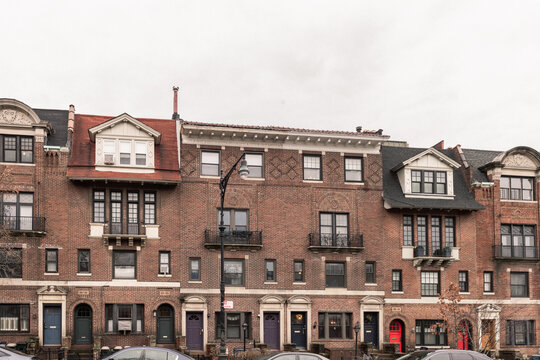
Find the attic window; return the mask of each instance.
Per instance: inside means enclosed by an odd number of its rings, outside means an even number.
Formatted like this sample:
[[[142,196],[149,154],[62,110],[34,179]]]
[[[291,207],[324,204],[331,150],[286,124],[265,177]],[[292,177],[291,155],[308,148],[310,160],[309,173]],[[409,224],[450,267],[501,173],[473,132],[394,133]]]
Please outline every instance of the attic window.
[[[447,194],[447,187],[446,172],[440,171],[411,170],[411,187],[412,193],[437,194]]]
[[[147,141],[126,140],[114,139],[103,139],[103,156],[102,163],[105,165],[111,165],[127,167],[146,167],[149,162],[147,148]],[[97,163],[99,164],[100,160],[98,156]]]

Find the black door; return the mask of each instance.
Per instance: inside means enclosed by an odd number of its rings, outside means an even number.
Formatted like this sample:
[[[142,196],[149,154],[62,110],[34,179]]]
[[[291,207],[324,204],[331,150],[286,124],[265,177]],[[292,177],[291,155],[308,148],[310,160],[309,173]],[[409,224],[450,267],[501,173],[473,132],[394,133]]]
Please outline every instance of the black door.
[[[92,310],[90,306],[86,304],[80,304],[75,308],[74,313],[74,328],[75,338],[74,340],[75,344],[92,344]]]
[[[160,344],[169,344],[174,343],[174,309],[169,305],[165,304],[158,307],[157,312],[157,337],[156,341]]]
[[[378,327],[378,312],[364,312],[364,342],[369,342],[373,344],[378,349],[378,340],[379,342],[378,335],[379,332]]]
[[[306,312],[291,312],[291,342],[295,344],[297,348],[302,349],[306,349],[307,343],[307,325]]]

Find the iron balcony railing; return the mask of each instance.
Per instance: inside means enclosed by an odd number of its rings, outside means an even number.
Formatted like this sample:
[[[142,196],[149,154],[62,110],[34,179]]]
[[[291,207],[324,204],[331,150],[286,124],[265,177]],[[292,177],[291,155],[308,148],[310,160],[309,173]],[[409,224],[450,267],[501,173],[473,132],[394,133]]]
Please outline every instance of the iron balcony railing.
[[[141,234],[140,228],[140,224],[138,223],[131,223],[125,224],[121,222],[110,222],[110,234],[120,234],[137,235]]]
[[[348,248],[364,248],[363,234],[337,234],[315,233],[309,233],[309,247],[325,247]]]
[[[494,257],[501,259],[539,259],[540,255],[537,246],[522,246],[500,245],[493,246],[494,253]]]
[[[14,216],[0,215],[1,223],[4,230],[11,231],[26,231],[45,232],[45,217],[21,216]]]
[[[259,246],[262,245],[262,231],[225,231],[223,239],[225,245],[255,245]],[[220,244],[220,236],[219,231],[211,230],[207,229],[205,232],[205,245],[211,245]]]
[[[430,253],[427,247],[422,246],[418,246],[414,248],[414,257],[439,257],[448,258],[452,256],[451,252],[451,248],[446,247],[441,249],[436,249],[432,250],[430,255]]]

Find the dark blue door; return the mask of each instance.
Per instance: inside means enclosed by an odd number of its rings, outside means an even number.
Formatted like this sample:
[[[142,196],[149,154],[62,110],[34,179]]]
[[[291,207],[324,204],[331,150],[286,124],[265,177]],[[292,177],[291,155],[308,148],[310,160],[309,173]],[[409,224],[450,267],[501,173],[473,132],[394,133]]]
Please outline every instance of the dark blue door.
[[[44,305],[43,325],[44,327],[43,331],[44,337],[44,345],[61,345],[61,325],[62,321],[61,306],[55,305]]]
[[[203,350],[203,312],[186,312],[186,346],[191,350]]]
[[[279,313],[269,312],[264,312],[264,342],[268,347],[270,349],[280,349],[280,322]]]
[[[364,312],[364,342],[368,342],[372,343],[378,349],[378,340],[379,342],[378,335],[379,330],[378,327],[378,312]]]
[[[306,312],[291,312],[291,342],[295,344],[297,348],[302,349],[306,349],[307,343],[307,331]]]
[[[174,312],[173,308],[169,305],[164,304],[157,308],[157,343],[162,344],[171,344],[175,342],[174,333]]]

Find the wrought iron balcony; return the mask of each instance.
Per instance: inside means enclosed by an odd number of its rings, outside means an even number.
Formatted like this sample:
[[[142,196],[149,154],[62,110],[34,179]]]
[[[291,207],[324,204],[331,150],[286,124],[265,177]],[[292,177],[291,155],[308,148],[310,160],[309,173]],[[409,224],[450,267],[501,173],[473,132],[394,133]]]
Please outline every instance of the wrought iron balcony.
[[[347,252],[356,253],[364,249],[363,234],[343,234],[309,233],[309,244],[308,249],[314,252]]]
[[[21,233],[32,235],[36,236],[45,235],[46,232],[45,227],[45,217],[15,216],[0,215],[2,229],[10,232],[14,234]]]
[[[522,246],[500,245],[493,246],[493,251],[494,259],[498,260],[517,261],[540,261],[540,256],[538,247],[534,246]]]
[[[225,248],[230,249],[247,249],[253,251],[262,248],[262,231],[226,231],[224,234],[223,240]],[[206,229],[205,232],[204,246],[207,248],[220,248],[221,244],[219,231]]]
[[[452,256],[452,250],[450,247],[446,247],[439,249],[429,249],[423,246],[418,246],[414,248],[414,266],[443,266],[445,267],[455,260]]]

